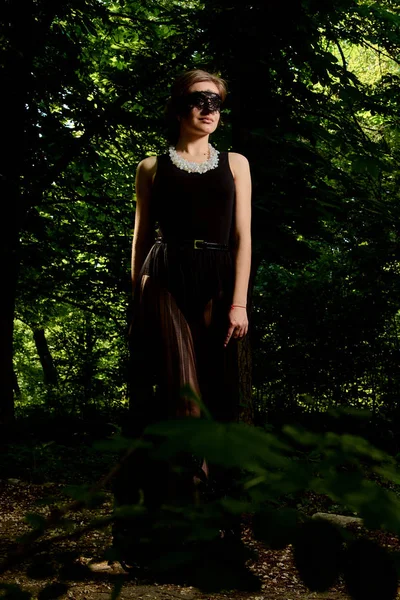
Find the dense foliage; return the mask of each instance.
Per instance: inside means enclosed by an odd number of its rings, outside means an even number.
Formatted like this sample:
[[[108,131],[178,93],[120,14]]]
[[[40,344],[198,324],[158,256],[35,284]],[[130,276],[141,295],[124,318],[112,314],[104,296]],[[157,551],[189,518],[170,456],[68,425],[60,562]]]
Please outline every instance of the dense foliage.
[[[24,0],[22,10],[8,2],[2,24],[1,73],[7,85],[5,112],[13,125],[0,184],[10,211],[4,211],[2,245],[4,310],[0,318],[0,424],[12,423],[15,403],[19,417],[36,406],[58,416],[75,415],[86,421],[95,414],[125,410],[128,392],[126,335],[130,307],[129,257],[134,214],[134,173],[141,158],[164,150],[163,109],[173,76],[194,65],[218,72],[227,79],[230,89],[221,127],[213,139],[218,148],[243,152],[250,160],[253,178],[253,269],[251,287],[252,394],[245,398],[259,425],[305,420],[317,429],[329,427],[321,415],[331,406],[370,408],[375,422],[392,432],[391,452],[398,453],[399,327],[399,73],[400,9],[393,0],[329,0],[298,0],[290,5],[216,0],[193,1],[71,0],[60,3]],[[179,446],[210,455],[224,467],[242,469],[241,496],[211,508],[220,517],[248,510],[258,515],[258,535],[268,543],[298,542],[299,548],[310,532],[300,538],[295,507],[287,506],[277,515],[275,506],[309,489],[326,495],[361,515],[373,527],[385,527],[399,534],[397,497],[370,481],[376,476],[388,478],[397,485],[392,459],[356,438],[334,434],[306,433],[287,425],[282,438],[245,425],[222,426],[197,422],[175,431],[164,450],[172,455]],[[321,583],[310,580],[300,559],[304,580],[314,589],[326,589],[339,572],[340,565]],[[284,523],[285,539],[272,541],[271,522]],[[34,537],[40,537],[48,524],[36,521]],[[343,538],[331,532],[332,548],[342,547]],[[318,470],[310,470],[307,455],[318,459]],[[392,582],[392,572],[383,558],[382,564]],[[225,448],[237,448],[234,457],[227,455]],[[248,359],[249,343],[242,345]]]
[[[32,73],[26,84],[24,159],[21,168],[20,192],[26,218],[20,220],[19,281],[16,299],[14,386],[19,408],[43,402],[50,409],[79,412],[90,404],[107,407],[126,401],[126,324],[129,317],[129,251],[134,212],[134,171],[141,157],[164,149],[162,112],[172,77],[185,68],[197,65],[222,72],[231,86],[222,125],[214,142],[221,147],[244,152],[250,158],[254,185],[253,237],[254,241],[252,330],[254,403],[258,418],[278,408],[295,412],[309,398],[319,410],[333,404],[372,406],[374,410],[393,414],[397,411],[398,213],[398,118],[397,114],[398,78],[398,17],[394,4],[345,1],[321,7],[311,2],[297,3],[291,12],[270,12],[268,5],[232,4],[232,10],[217,2],[199,3],[66,3],[50,10],[47,4],[30,5],[37,33],[46,32],[31,49]]]
[[[0,564],[0,576],[18,566],[34,579],[52,579],[44,589],[57,584],[65,595],[72,580],[81,581],[92,576],[88,568],[73,562],[74,553],[54,554],[53,549],[60,540],[78,540],[89,532],[113,526],[126,533],[121,541],[117,534],[113,543],[99,558],[124,561],[131,565],[133,578],[154,577],[156,581],[192,585],[209,594],[222,590],[259,590],[262,582],[245,564],[252,558],[251,550],[238,538],[224,540],[218,535],[221,529],[229,533],[244,513],[251,518],[254,537],[268,548],[281,549],[291,544],[300,579],[312,591],[326,591],[342,577],[351,598],[367,600],[375,598],[378,590],[381,600],[395,600],[397,588],[399,552],[384,548],[364,534],[339,527],[325,520],[312,518],[313,504],[307,503],[307,498],[321,496],[329,507],[340,506],[347,514],[361,517],[367,530],[382,530],[399,536],[399,480],[396,460],[358,435],[312,432],[300,427],[288,426],[272,432],[240,423],[221,424],[205,418],[170,421],[153,425],[147,429],[145,440],[130,440],[115,432],[110,438],[86,448],[82,432],[78,432],[79,476],[49,460],[74,455],[61,444],[52,449],[44,444],[37,451],[45,462],[36,469],[36,477],[47,461],[47,473],[66,483],[61,496],[44,498],[42,502],[51,509],[46,515],[40,509],[25,516],[30,528]],[[119,453],[119,468],[131,470],[130,464],[136,453],[145,451],[157,465],[181,465],[179,477],[186,477],[181,453],[207,458],[211,473],[222,472],[231,484],[223,496],[211,486],[200,487],[201,501],[163,505],[155,511],[145,502],[117,504],[112,510],[97,511],[108,500],[110,482],[122,473],[113,468],[95,483],[96,471],[112,464]],[[337,411],[330,416],[331,420],[346,418],[356,428],[358,419]],[[15,587],[13,598],[28,598],[30,594]],[[112,598],[117,598],[125,577],[117,580]],[[24,462],[14,445],[14,459]],[[1,584],[10,594],[12,586]]]

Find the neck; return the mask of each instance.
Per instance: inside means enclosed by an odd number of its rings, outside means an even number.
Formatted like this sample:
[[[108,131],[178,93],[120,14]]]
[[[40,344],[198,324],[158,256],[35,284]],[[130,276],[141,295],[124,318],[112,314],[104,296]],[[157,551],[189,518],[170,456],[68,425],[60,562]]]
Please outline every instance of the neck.
[[[209,135],[198,138],[194,138],[187,136],[180,136],[177,143],[175,147],[177,151],[193,157],[198,156],[204,156],[208,155],[208,151]]]

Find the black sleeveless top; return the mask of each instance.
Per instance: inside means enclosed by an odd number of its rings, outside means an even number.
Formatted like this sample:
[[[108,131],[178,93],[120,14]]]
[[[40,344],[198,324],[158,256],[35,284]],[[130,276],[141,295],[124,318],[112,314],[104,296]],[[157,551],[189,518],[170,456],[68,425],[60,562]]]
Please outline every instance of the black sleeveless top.
[[[233,176],[229,165],[228,152],[220,152],[219,157],[219,163],[216,168],[201,174],[197,173],[189,173],[175,166],[167,153],[157,158],[157,170],[153,185],[151,201],[153,219],[157,222],[163,238],[167,241],[177,241],[197,239],[223,244],[229,244],[233,230],[235,195],[235,188]]]

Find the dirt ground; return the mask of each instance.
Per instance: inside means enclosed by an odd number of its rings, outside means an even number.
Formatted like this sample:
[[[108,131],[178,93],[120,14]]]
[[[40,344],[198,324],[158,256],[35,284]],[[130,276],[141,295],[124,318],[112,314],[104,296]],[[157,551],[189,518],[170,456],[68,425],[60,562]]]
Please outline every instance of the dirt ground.
[[[234,591],[215,594],[206,594],[195,588],[140,580],[129,575],[117,564],[110,566],[102,560],[102,553],[111,543],[111,533],[109,528],[102,531],[89,532],[77,541],[71,540],[59,542],[51,548],[51,553],[75,552],[75,568],[84,567],[85,575],[81,579],[64,574],[62,579],[70,588],[58,597],[76,600],[111,600],[114,586],[117,581],[123,584],[119,599],[124,600],[171,600],[175,599],[198,600],[221,600],[227,598],[239,600],[345,600],[349,598],[341,584],[324,594],[312,593],[305,588],[300,581],[293,563],[291,547],[279,551],[266,549],[260,544],[254,541],[249,530],[244,526],[242,539],[256,551],[257,559],[248,566],[262,580],[261,589],[256,593]],[[30,530],[23,518],[28,511],[47,515],[48,507],[38,505],[37,501],[44,497],[59,495],[62,486],[57,484],[35,485],[16,480],[0,481],[0,563],[13,546],[17,537]],[[51,599],[42,591],[47,585],[60,581],[59,576],[54,576],[35,574],[34,578],[26,574],[26,567],[17,566],[0,577],[0,583],[18,584],[35,598],[42,600]],[[73,520],[84,526],[90,517],[83,512],[73,515]],[[110,514],[111,504],[106,504],[99,509],[102,515]]]

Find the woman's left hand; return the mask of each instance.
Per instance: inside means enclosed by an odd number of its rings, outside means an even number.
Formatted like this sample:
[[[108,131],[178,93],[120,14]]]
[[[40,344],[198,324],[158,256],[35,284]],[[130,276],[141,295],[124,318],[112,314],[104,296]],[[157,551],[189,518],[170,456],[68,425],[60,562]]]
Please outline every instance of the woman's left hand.
[[[248,324],[247,311],[245,307],[234,307],[232,306],[229,312],[228,318],[229,324],[227,335],[224,342],[224,347],[226,347],[230,340],[232,336],[236,339],[240,339],[244,337],[248,330]]]

